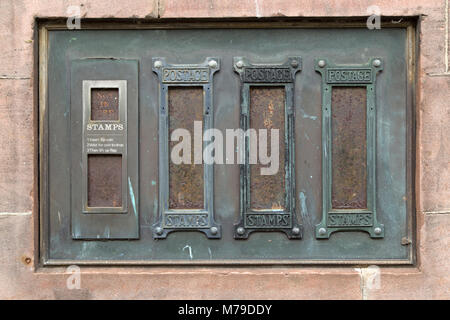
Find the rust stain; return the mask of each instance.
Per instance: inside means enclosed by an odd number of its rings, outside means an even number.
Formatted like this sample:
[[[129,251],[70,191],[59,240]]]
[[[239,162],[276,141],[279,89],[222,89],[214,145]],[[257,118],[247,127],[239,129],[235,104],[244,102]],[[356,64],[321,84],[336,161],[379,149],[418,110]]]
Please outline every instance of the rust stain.
[[[257,129],[268,129],[267,140],[267,154],[271,155],[271,136],[270,129],[279,129],[279,171],[274,175],[261,175],[260,168],[268,165],[254,164],[250,164],[250,205],[252,209],[281,209],[285,208],[285,145],[284,139],[285,131],[285,91],[284,87],[273,87],[255,86],[250,88],[250,128]]]
[[[336,209],[362,209],[367,208],[367,185],[366,181],[367,175],[366,146],[366,87],[334,87],[332,91],[332,207]]]
[[[22,256],[21,259],[22,263],[26,265],[29,265],[32,261],[32,259],[30,257],[26,256]]]
[[[96,154],[88,155],[88,207],[122,207],[122,155]]]
[[[91,120],[98,121],[115,121],[119,120],[119,92],[117,88],[91,88]]]
[[[191,160],[192,164],[174,164],[169,158],[169,209],[204,209],[204,188],[203,165],[199,164],[193,164],[194,160],[194,121],[203,121],[203,89],[200,87],[170,87],[168,97],[169,119],[169,139],[175,129],[180,128],[187,129],[191,134]],[[169,157],[173,147],[180,142],[177,141],[173,142],[169,141]]]

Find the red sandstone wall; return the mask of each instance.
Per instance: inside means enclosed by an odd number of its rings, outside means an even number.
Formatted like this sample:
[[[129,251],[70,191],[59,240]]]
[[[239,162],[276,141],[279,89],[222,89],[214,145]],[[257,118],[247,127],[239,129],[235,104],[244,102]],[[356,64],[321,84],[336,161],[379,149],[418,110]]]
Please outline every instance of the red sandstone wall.
[[[449,16],[448,0],[382,0],[376,1],[358,0],[239,0],[77,0],[0,0],[0,7],[0,230],[0,299],[21,298],[43,299],[66,298],[225,298],[233,299],[254,298],[268,299],[275,298],[313,299],[410,298],[417,299],[450,298],[450,124]],[[35,233],[38,214],[34,193],[36,165],[34,114],[35,93],[34,88],[34,17],[65,17],[69,5],[81,5],[83,18],[105,18],[244,17],[292,16],[303,17],[337,17],[368,16],[367,8],[372,5],[379,6],[383,16],[398,16],[423,15],[420,36],[420,57],[417,109],[417,169],[416,180],[417,198],[418,266],[409,268],[382,268],[381,289],[370,289],[367,285],[367,268],[315,268],[311,267],[242,269],[193,267],[180,269],[172,268],[82,268],[82,281],[80,290],[67,290],[65,268],[39,268],[35,265],[37,233]]]

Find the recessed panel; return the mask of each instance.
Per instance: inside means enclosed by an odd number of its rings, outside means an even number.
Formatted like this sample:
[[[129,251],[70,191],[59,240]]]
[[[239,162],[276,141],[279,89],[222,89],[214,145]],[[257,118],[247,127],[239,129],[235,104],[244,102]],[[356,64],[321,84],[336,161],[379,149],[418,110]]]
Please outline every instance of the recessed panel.
[[[108,155],[96,154],[94,155],[88,155],[88,207],[122,207],[122,155]]]
[[[119,88],[91,88],[91,120],[96,121],[119,120]]]
[[[259,133],[259,129],[267,131],[267,142],[266,140],[267,151],[266,155],[269,156],[276,153],[272,148],[272,139],[273,130],[278,130],[278,139],[275,140],[279,147],[278,158],[278,170],[275,174],[265,175],[261,174],[261,169],[269,165],[263,165],[259,160],[257,164],[250,164],[250,203],[251,209],[279,209],[281,210],[285,208],[285,145],[284,141],[285,131],[285,87],[266,87],[254,86],[250,88],[250,128],[255,130]],[[258,153],[260,152],[261,144],[261,134],[258,135],[259,139],[258,144]]]
[[[139,237],[138,222],[139,222],[138,143],[138,132],[137,61],[121,59],[78,59],[71,63],[70,115],[65,114],[70,121],[71,179],[71,220],[72,238],[78,241],[86,239],[102,241],[115,239],[135,239]]]
[[[194,122],[198,121],[201,125],[203,117],[203,87],[169,87],[168,93],[169,125],[169,137],[171,137],[175,129],[186,129],[190,134],[190,155],[191,164],[176,164],[169,158],[169,209],[204,209],[204,179],[203,164],[194,164]],[[172,155],[172,148],[181,141],[169,141],[169,155]],[[179,156],[183,156],[184,149]],[[204,133],[200,132],[201,136]]]
[[[339,87],[335,86],[332,90],[331,106],[332,130],[332,209],[362,209],[367,208],[367,166],[366,123],[366,87]]]

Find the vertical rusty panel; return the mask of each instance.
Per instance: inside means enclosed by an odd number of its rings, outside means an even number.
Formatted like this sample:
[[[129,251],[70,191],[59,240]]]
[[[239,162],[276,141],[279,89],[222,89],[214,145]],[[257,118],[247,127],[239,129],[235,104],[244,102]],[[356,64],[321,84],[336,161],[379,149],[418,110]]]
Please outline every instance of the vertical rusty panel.
[[[261,175],[260,169],[269,165],[255,164],[250,164],[250,205],[251,209],[285,209],[285,143],[284,139],[285,133],[285,87],[263,86],[252,86],[250,90],[250,128],[256,129],[258,133],[260,129],[267,129],[267,154],[271,156],[271,129],[279,129],[279,169],[277,173],[273,175]]]
[[[337,209],[362,209],[367,208],[367,187],[366,120],[366,87],[333,87],[332,92],[332,181],[332,208]]]
[[[115,121],[119,120],[119,92],[118,88],[91,88],[91,120],[98,121],[106,120],[107,121]]]
[[[194,121],[203,121],[203,87],[169,87],[168,94],[169,124],[169,140],[174,129],[181,128],[188,130],[191,135],[191,164],[174,164],[169,158],[169,209],[204,209],[204,185],[203,164],[194,164]],[[169,141],[169,156],[170,158],[173,146],[179,143],[178,141],[173,142]]]
[[[122,155],[102,154],[90,154],[88,157],[88,207],[122,207]]]

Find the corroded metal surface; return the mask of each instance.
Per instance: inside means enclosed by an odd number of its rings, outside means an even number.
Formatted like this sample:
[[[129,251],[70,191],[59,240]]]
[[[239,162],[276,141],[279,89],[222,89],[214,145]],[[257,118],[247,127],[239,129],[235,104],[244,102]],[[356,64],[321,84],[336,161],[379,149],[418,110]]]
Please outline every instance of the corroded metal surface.
[[[367,171],[366,138],[366,87],[333,87],[331,100],[332,118],[332,208],[337,209],[362,209],[367,208]]]
[[[284,140],[285,132],[285,87],[269,87],[255,86],[250,88],[250,128],[258,130],[263,129],[267,129],[267,154],[271,156],[271,129],[279,129],[279,169],[277,173],[273,175],[261,175],[261,168],[269,165],[261,165],[259,160],[257,164],[250,164],[250,205],[251,209],[285,209],[285,144]],[[258,140],[258,150],[260,144]]]
[[[297,222],[295,206],[295,180],[294,93],[294,81],[296,73],[301,70],[301,56],[290,56],[281,64],[251,64],[246,57],[238,56],[233,58],[234,70],[240,75],[241,83],[241,107],[240,128],[248,132],[249,143],[246,147],[246,164],[240,167],[240,207],[241,219],[235,226],[234,239],[246,240],[252,232],[282,232],[290,239],[302,239],[302,226]],[[272,136],[275,144],[272,146]]]
[[[88,155],[88,207],[121,207],[122,205],[122,155],[106,155],[96,154],[94,155]]]
[[[101,121],[104,120],[119,120],[119,90],[116,88],[91,88],[91,120]]]
[[[408,220],[411,216],[405,205],[415,200],[406,191],[408,170],[406,159],[409,154],[405,145],[409,127],[415,122],[406,122],[407,80],[404,31],[399,29],[373,33],[362,28],[340,30],[288,29],[279,30],[249,29],[230,30],[194,30],[198,37],[192,37],[192,30],[150,30],[130,31],[111,30],[118,36],[102,35],[102,31],[70,31],[55,32],[51,45],[49,84],[50,100],[41,119],[48,119],[47,139],[49,148],[44,168],[49,183],[45,185],[48,208],[44,210],[45,241],[51,244],[41,252],[48,252],[48,262],[83,260],[79,263],[130,264],[250,264],[369,264],[373,262],[401,264],[410,257],[408,247],[401,244],[401,238],[408,235]],[[170,233],[165,240],[153,240],[155,233],[149,228],[165,217],[163,210],[168,203],[168,180],[162,192],[160,187],[167,174],[160,175],[161,162],[158,155],[163,154],[168,169],[168,139],[158,140],[164,133],[159,121],[168,121],[167,90],[150,71],[149,57],[167,53],[167,61],[192,63],[199,61],[202,52],[221,57],[226,64],[214,78],[214,126],[221,130],[241,127],[241,98],[247,84],[238,81],[238,76],[230,70],[233,56],[248,54],[259,64],[271,61],[282,62],[283,54],[298,52],[304,56],[307,67],[296,76],[295,89],[291,94],[295,97],[295,147],[296,215],[305,226],[305,238],[301,241],[292,241],[281,231],[253,232],[246,241],[234,241],[234,224],[241,221],[240,180],[243,165],[215,165],[213,210],[224,231],[222,240],[209,240],[197,231],[182,231]],[[378,171],[368,170],[376,179],[378,192],[376,198],[381,221],[390,224],[384,239],[373,240],[360,231],[371,230],[370,226],[358,224],[361,216],[347,216],[343,219],[326,219],[321,227],[338,231],[326,240],[313,240],[312,230],[316,223],[320,223],[324,208],[330,212],[327,199],[331,205],[331,184],[323,183],[321,163],[332,166],[328,159],[322,156],[323,143],[329,142],[331,152],[332,135],[322,134],[323,118],[332,120],[324,110],[331,102],[331,88],[318,86],[319,76],[312,67],[312,60],[320,51],[329,53],[327,64],[348,62],[352,66],[362,62],[361,49],[368,48],[367,55],[383,55],[387,70],[373,84],[373,91],[367,90],[369,112],[372,105],[377,110],[374,124],[378,126],[375,151],[368,143],[367,160],[371,149],[376,156],[376,163],[368,161],[368,168],[375,163]],[[124,195],[129,197],[128,214],[83,214],[79,195],[85,186],[75,179],[79,173],[82,146],[79,140],[82,133],[80,93],[82,79],[118,79],[128,79],[128,115],[128,160],[132,186]],[[140,241],[98,241],[72,240],[68,234],[71,216],[79,216],[87,222],[95,215],[98,235],[116,226],[116,234],[131,224],[121,220],[134,215],[133,192],[135,197],[142,196],[136,207],[141,224],[138,230]],[[58,57],[100,56],[106,52],[112,57],[137,58],[136,80],[120,69],[117,59],[108,59],[108,65],[94,65],[98,76],[91,71],[93,64],[84,69],[74,68],[69,71],[66,64],[58,64]],[[139,42],[143,49],[124,51],[130,41]],[[322,185],[330,189],[330,197],[323,199]],[[83,45],[76,45],[77,41],[69,42],[72,37],[83,38]],[[376,104],[370,104],[370,93],[377,95]],[[316,39],[313,47],[305,46],[312,37]],[[79,228],[84,231],[93,224],[86,223]],[[249,97],[245,96],[243,107],[249,106]],[[130,102],[135,95],[140,107]],[[167,190],[167,201],[159,201]],[[100,38],[105,49],[97,48]],[[67,101],[71,101],[70,115],[67,110]],[[257,54],[247,48],[260,48]],[[136,171],[140,180],[132,178]],[[265,40],[273,45],[261,45]],[[364,214],[362,209],[353,215]],[[75,56],[70,53],[78,49]]]
[[[168,64],[165,57],[152,57],[153,66],[152,70],[158,75],[159,81],[159,174],[159,215],[157,221],[152,225],[153,239],[166,239],[169,233],[177,231],[198,231],[203,233],[210,239],[220,239],[222,235],[220,224],[216,223],[214,217],[214,164],[202,163],[202,132],[213,128],[214,111],[212,94],[213,90],[212,78],[215,73],[220,70],[220,57],[207,57],[201,64]],[[171,142],[171,137],[177,129],[181,130],[173,138],[177,141]]]
[[[204,208],[204,187],[203,164],[193,164],[194,160],[194,121],[202,121],[203,117],[203,89],[200,87],[170,87],[168,97],[169,123],[169,138],[172,134],[173,130],[180,128],[187,129],[191,134],[191,158],[192,164],[174,164],[173,161],[169,161],[169,209],[200,209]],[[169,141],[169,156],[171,153],[173,146],[179,143],[179,141]]]
[[[322,222],[316,226],[316,239],[329,239],[332,233],[343,231],[363,231],[369,233],[371,238],[384,238],[384,225],[377,221],[377,162],[376,111],[378,107],[376,103],[376,74],[383,70],[383,59],[374,56],[364,65],[337,65],[326,59],[317,57],[315,70],[322,74],[322,181],[323,193]]]

